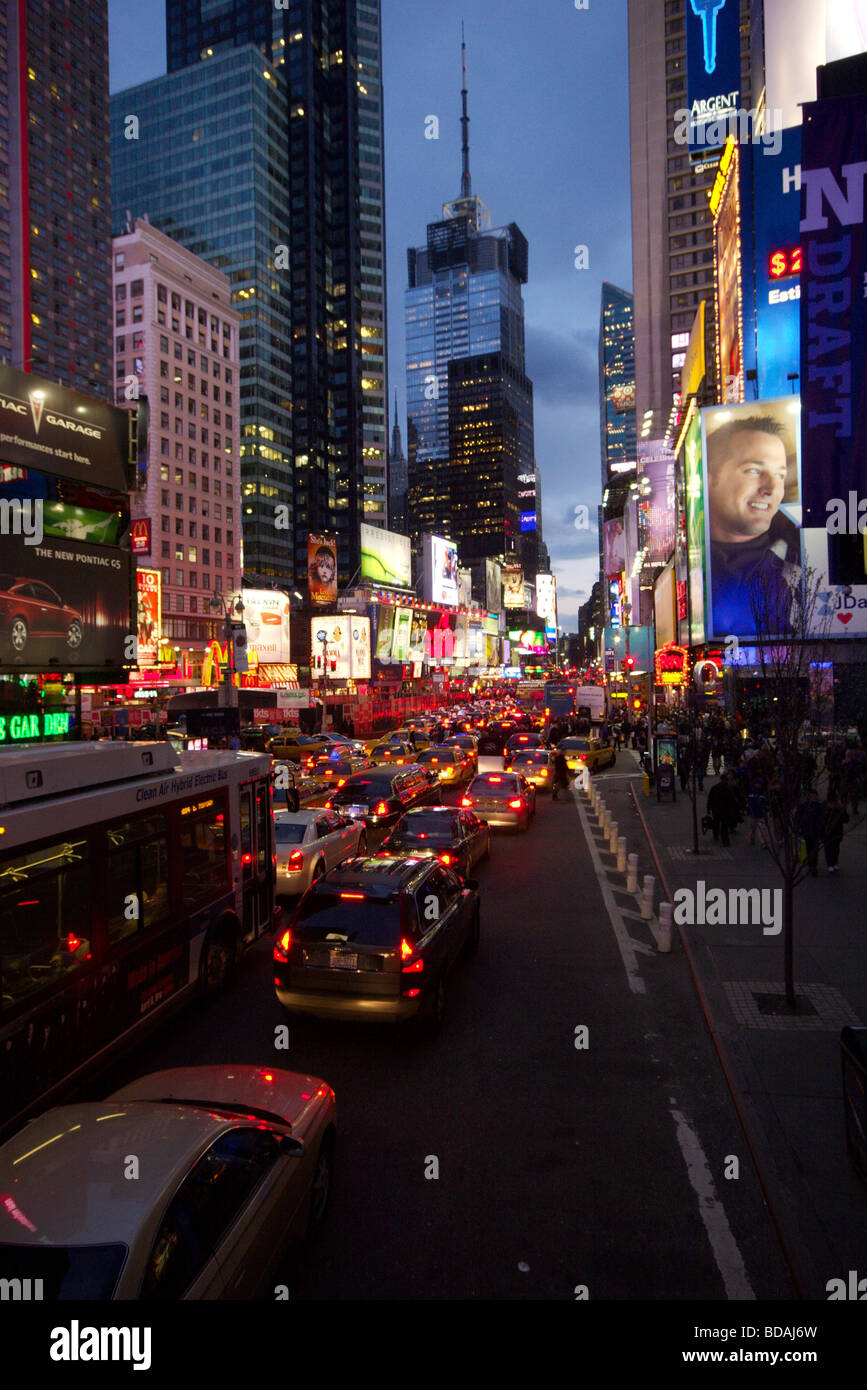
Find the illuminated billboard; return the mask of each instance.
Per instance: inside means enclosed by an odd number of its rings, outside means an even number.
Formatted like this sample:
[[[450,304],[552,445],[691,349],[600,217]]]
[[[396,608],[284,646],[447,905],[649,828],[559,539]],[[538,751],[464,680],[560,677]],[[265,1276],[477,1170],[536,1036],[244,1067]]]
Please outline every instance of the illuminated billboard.
[[[361,522],[361,578],[380,588],[411,588],[411,545],[409,537]]]
[[[705,605],[708,637],[745,637],[782,635],[793,630],[802,577],[799,400],[791,395],[777,400],[708,408],[701,411],[706,553]],[[760,615],[772,615],[774,631],[769,630],[767,616],[757,618],[757,604]]]
[[[310,533],[308,537],[308,569],[310,600],[313,605],[326,605],[336,603],[337,595],[337,539],[332,536]]]
[[[644,550],[644,563],[654,565],[666,563],[674,548],[676,524],[675,455],[663,440],[647,440],[638,443],[639,485],[637,508],[638,540],[640,548]]]
[[[375,655],[378,660],[389,661],[391,657],[394,627],[395,608],[390,604],[379,604],[378,609],[377,642]]]
[[[485,581],[486,609],[490,612],[500,612],[502,598],[502,583],[501,570],[498,561],[485,558]]]
[[[240,612],[235,606],[237,599],[243,603],[242,619],[247,632],[248,650],[255,652],[259,663],[290,664],[290,603],[288,595],[282,591],[245,589],[240,593],[232,594],[230,603],[236,614]]]
[[[705,640],[704,576],[705,572],[705,523],[701,420],[700,414],[696,413],[687,431],[684,442],[684,480],[687,546],[686,550],[688,599],[689,643],[695,645],[703,644]]]
[[[501,570],[503,589],[503,607],[508,608],[524,608],[524,578],[522,566],[506,565]]]
[[[422,537],[423,585],[424,599],[429,602],[457,606],[459,601],[458,576],[458,549],[454,543],[443,538],[426,534]]]
[[[161,634],[161,575],[159,570],[138,569],[136,578],[137,586],[137,664],[140,669],[154,666],[158,663]]]
[[[686,133],[690,156],[695,163],[718,152],[725,139],[726,121],[735,115],[740,104],[741,61],[740,44],[740,0],[716,0],[715,5],[706,0],[683,0],[686,14],[687,105],[688,113]]]
[[[800,231],[801,185],[795,172],[801,164],[802,130],[799,125],[780,132],[780,152],[749,148],[741,152],[751,172],[754,234],[752,254],[755,288],[755,350],[746,334],[745,365],[757,371],[756,383],[759,400],[785,394],[792,387],[789,377],[800,371],[801,236]],[[745,276],[746,285],[754,278]]]
[[[548,574],[536,574],[536,612],[545,621],[546,635],[556,635],[557,615],[556,580],[555,576]]]
[[[370,624],[368,618],[352,614],[340,614],[311,619],[311,671],[314,676],[324,673],[335,680],[369,680],[371,672],[370,661]]]
[[[412,635],[413,617],[413,610],[409,608],[400,608],[395,611],[391,656],[394,660],[402,662],[409,660],[410,643]]]
[[[738,147],[732,140],[726,147],[710,203],[713,216],[714,274],[718,399],[728,402],[737,402],[743,399],[743,371],[742,356],[743,334],[742,275],[740,226],[739,165]]]
[[[123,493],[128,491],[129,419],[127,412],[43,378],[31,375],[4,364],[0,366],[0,460],[27,469],[34,469]]]

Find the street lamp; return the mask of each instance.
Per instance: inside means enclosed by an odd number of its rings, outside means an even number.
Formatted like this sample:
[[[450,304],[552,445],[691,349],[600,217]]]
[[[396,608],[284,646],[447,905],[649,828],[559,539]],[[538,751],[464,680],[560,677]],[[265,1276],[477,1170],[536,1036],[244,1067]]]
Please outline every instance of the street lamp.
[[[230,603],[215,589],[209,604],[210,608],[217,612],[222,610],[224,617],[224,634],[226,645],[226,660],[223,673],[223,686],[227,691],[225,698],[225,705],[230,708],[238,708],[239,703],[236,688],[231,680],[235,668],[233,655],[232,628],[232,613],[243,619],[244,605],[240,597]]]

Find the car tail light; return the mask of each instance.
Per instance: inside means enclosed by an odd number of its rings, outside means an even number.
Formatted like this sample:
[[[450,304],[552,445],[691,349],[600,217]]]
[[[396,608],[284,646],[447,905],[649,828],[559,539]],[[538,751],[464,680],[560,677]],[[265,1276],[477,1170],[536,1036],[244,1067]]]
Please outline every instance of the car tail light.
[[[402,966],[401,973],[403,974],[424,972],[424,964],[423,960],[420,956],[419,958],[409,963]]]
[[[466,796],[461,798],[461,807],[470,807],[474,804],[472,798]]]
[[[340,778],[337,784],[338,789],[342,788],[346,782],[346,778]]]
[[[520,809],[523,805],[521,798],[516,798],[510,800],[508,804],[510,808],[515,809]]]
[[[274,960],[280,963],[287,963],[292,943],[291,931],[286,929],[275,944],[273,955]]]
[[[251,864],[253,857],[251,853],[244,853],[241,858],[242,864]]]
[[[448,853],[444,853],[439,856],[440,862],[447,866],[448,866],[452,863],[453,857]]]
[[[332,803],[329,799],[324,805],[324,809],[333,809],[332,804]]]
[[[492,783],[498,783],[502,781],[502,777],[491,775],[488,780]]]
[[[403,765],[405,761],[405,759],[401,758],[396,759],[397,765]]]
[[[303,865],[303,852],[300,850],[295,850],[290,853],[287,866],[290,871],[296,871],[301,869]]]
[[[548,769],[541,769],[539,774],[543,777],[546,777],[548,774]]]
[[[513,766],[509,765],[505,770],[507,772],[513,772]]]
[[[374,814],[379,815],[388,815],[388,807],[385,801],[380,801],[377,805]]]
[[[406,938],[402,938],[400,944],[400,952],[402,961],[410,960],[414,953],[414,948]]]
[[[364,893],[344,892],[340,892],[340,899],[364,900]]]

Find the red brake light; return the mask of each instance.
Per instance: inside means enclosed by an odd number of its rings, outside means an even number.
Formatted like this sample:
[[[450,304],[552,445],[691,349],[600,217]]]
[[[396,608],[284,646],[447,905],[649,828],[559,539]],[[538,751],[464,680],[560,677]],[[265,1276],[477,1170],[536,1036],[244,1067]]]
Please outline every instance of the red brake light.
[[[252,854],[248,852],[242,855],[242,864],[248,864],[252,863]]]
[[[522,806],[522,802],[521,798],[517,798],[509,801],[509,807],[513,809],[520,809]]]
[[[418,973],[424,971],[424,963],[422,958],[419,958],[410,964],[402,966],[402,970],[401,973]]]
[[[73,953],[78,950],[82,943],[82,940],[74,935],[71,931],[66,938],[65,948],[68,952]]]
[[[340,898],[343,899],[364,900],[364,893],[340,892]]]
[[[346,778],[342,778],[337,782],[338,789],[344,786],[346,781]]]
[[[404,960],[411,958],[414,953],[414,949],[410,943],[404,938],[402,938],[400,944],[400,949],[401,959]]]
[[[332,803],[329,799],[324,805],[324,809],[332,809]]]
[[[399,765],[403,765],[406,759],[400,758],[396,760],[398,766]]]
[[[303,866],[303,851],[299,850],[295,850],[290,853],[288,861],[288,866],[290,870],[299,869]]]
[[[473,803],[472,798],[466,796],[461,799],[461,803],[460,803],[462,807],[470,807]]]
[[[388,814],[388,807],[384,801],[380,801],[377,806],[375,812],[376,815],[384,815]]]
[[[441,862],[447,866],[451,864],[452,860],[452,857],[449,853],[445,853],[439,856]]]
[[[290,930],[286,930],[280,937],[274,948],[274,958],[277,962],[286,963],[288,959],[288,955],[291,948],[292,940]]]

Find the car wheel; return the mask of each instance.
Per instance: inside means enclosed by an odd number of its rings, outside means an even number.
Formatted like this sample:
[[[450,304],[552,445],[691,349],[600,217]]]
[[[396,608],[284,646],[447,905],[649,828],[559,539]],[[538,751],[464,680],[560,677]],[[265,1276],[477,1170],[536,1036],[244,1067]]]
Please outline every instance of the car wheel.
[[[71,623],[67,633],[67,646],[72,650],[76,650],[80,647],[83,637],[83,633],[81,623],[76,620]]]
[[[359,855],[366,854],[368,849],[368,843],[366,833],[364,831],[359,837],[356,848],[356,853]]]
[[[29,636],[27,622],[22,618],[16,618],[11,625],[10,634],[10,639],[11,645],[14,651],[20,653],[25,650]]]
[[[327,1212],[333,1180],[334,1150],[334,1141],[331,1134],[326,1134],[320,1146],[310,1189],[310,1202],[307,1233],[310,1237],[321,1227]]]
[[[465,952],[467,959],[472,959],[477,955],[480,942],[480,912],[477,905],[474,913],[467,939],[465,947]]]
[[[235,962],[236,946],[234,935],[227,927],[218,927],[208,935],[203,947],[199,965],[199,982],[202,993],[209,997],[218,993],[226,984]]]

